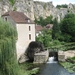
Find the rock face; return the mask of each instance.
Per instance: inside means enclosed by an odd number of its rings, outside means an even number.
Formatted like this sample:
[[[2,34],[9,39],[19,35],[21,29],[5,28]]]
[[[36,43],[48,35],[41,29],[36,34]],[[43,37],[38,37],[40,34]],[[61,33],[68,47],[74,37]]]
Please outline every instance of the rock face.
[[[60,21],[60,18],[63,18],[67,12],[67,11],[66,7],[64,10],[64,8],[60,9],[57,9],[57,8],[53,6],[52,2],[46,2],[48,3],[42,2],[36,2],[38,1],[34,2],[34,11],[35,9],[34,13],[37,18],[40,16],[44,17],[44,18],[51,15],[54,17],[52,18],[58,17],[58,21]]]
[[[75,9],[74,11],[75,7],[75,5],[74,5],[70,3],[68,6],[68,8],[64,8],[58,9],[55,7],[54,6],[52,2],[42,2],[30,0],[16,0],[13,6],[11,4],[9,1],[10,0],[0,0],[0,15],[4,14],[6,11],[13,10],[20,11],[24,13],[26,15],[33,20],[34,20],[34,17],[38,17],[37,18],[40,16],[44,17],[44,18],[51,15],[54,17],[52,18],[58,17],[58,21],[61,21],[59,20],[65,16],[65,13],[66,15],[69,11],[75,13]]]
[[[24,14],[26,15],[32,19],[33,21],[34,17],[34,7],[33,9],[34,4],[33,0],[16,0],[15,4],[14,5],[14,6],[18,12],[19,11],[26,13]]]
[[[54,17],[52,18],[58,17],[58,21],[61,21],[59,20],[65,16],[66,13],[67,15],[67,12],[71,12],[75,13],[75,9],[74,11],[75,7],[75,5],[74,5],[70,3],[68,6],[68,8],[64,8],[58,9],[55,7],[54,6],[52,2],[49,2],[45,3],[47,2],[42,2],[30,0],[16,0],[13,6],[11,4],[9,1],[10,0],[0,0],[0,15],[4,14],[6,11],[13,10],[20,11],[24,13],[26,15],[33,20],[34,20],[34,17],[38,18],[40,16],[44,17],[44,18],[51,15]]]

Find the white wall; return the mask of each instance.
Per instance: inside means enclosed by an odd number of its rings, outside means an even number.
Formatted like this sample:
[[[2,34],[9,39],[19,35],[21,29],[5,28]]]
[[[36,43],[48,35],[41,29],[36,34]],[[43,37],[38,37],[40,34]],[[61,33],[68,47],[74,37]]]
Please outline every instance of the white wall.
[[[23,54],[31,41],[35,41],[35,25],[33,24],[18,24],[16,25],[18,34],[18,39],[16,44],[17,52],[17,60],[19,58],[21,54]],[[31,40],[29,40],[29,34],[31,34]],[[29,25],[30,27],[31,30],[29,32]]]

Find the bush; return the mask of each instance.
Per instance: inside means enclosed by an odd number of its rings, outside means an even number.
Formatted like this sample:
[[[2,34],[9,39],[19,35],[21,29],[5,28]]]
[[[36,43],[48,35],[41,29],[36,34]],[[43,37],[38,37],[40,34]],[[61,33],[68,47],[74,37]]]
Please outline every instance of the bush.
[[[18,66],[18,64],[16,58],[16,44],[15,46],[16,42],[17,32],[15,27],[6,22],[4,22],[4,21],[0,19],[0,61],[1,67],[0,65],[0,70],[2,73],[2,75],[19,75]]]
[[[28,57],[30,61],[34,61],[34,54],[37,53],[38,53],[44,50],[43,44],[41,42],[37,42],[34,41],[30,42],[30,43],[25,53],[27,53],[27,57]]]
[[[16,0],[9,0],[9,1],[13,7],[13,5],[14,5]]]

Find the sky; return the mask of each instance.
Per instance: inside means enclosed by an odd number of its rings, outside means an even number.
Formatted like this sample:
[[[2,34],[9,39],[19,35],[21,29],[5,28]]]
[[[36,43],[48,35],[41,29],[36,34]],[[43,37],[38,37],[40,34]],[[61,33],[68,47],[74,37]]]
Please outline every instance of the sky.
[[[47,2],[51,2],[52,1],[54,6],[64,4],[69,4],[70,3],[75,4],[75,0],[33,0],[36,1],[40,1]]]

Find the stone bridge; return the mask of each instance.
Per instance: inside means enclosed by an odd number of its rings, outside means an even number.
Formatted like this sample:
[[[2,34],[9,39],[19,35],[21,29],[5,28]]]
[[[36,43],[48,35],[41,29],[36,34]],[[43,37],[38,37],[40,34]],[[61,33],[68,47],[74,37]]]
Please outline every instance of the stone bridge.
[[[34,63],[46,63],[49,57],[49,51],[47,50],[45,51],[43,51],[39,53],[36,53],[34,56]]]

